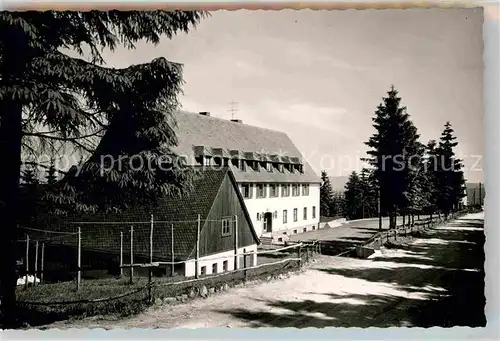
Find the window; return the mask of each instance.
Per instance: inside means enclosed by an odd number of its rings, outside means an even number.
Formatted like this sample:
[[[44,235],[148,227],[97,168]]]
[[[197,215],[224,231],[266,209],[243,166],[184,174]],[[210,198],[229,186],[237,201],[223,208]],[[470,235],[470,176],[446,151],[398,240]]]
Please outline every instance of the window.
[[[239,168],[239,160],[237,159],[231,159],[231,162],[234,167]]]
[[[206,275],[206,266],[202,266],[201,269],[201,273],[199,274],[203,275]]]
[[[260,213],[257,213],[257,221],[260,221]]]
[[[240,170],[242,171],[246,171],[246,164],[245,160],[240,160]]]
[[[272,172],[273,171],[273,167],[272,163],[268,162],[266,162],[266,168],[268,172]]]
[[[266,185],[262,184],[257,184],[257,198],[265,198],[266,196]]]
[[[290,185],[286,184],[283,184],[282,187],[282,197],[288,197],[290,194]]]
[[[307,228],[305,226],[303,229],[303,232],[307,232]]]
[[[203,160],[204,160],[204,161],[203,165],[206,166],[210,166],[211,164],[211,157],[207,156],[205,156]]]
[[[259,169],[258,162],[254,161],[248,161],[251,168],[255,171],[259,171]]]
[[[292,196],[299,196],[299,185],[294,185],[296,184],[292,185]]]
[[[298,232],[299,231],[295,230],[294,229],[293,234],[297,234]]]
[[[307,207],[304,207],[303,210],[303,219],[306,220],[307,220]]]
[[[313,206],[312,209],[312,218],[315,219],[316,217],[316,206]]]
[[[303,184],[302,189],[302,195],[304,196],[308,196],[309,194],[309,185],[307,184]]]
[[[215,165],[219,167],[222,166],[222,162],[223,162],[222,158],[218,157],[214,157],[214,159],[213,160]]]
[[[212,274],[217,274],[218,272],[218,265],[219,264],[215,263],[213,264],[212,265]]]
[[[287,210],[283,210],[283,224],[286,224],[287,222]]]
[[[224,261],[223,262],[223,272],[227,272],[228,270],[228,261],[226,260]]]
[[[284,173],[284,168],[283,164],[279,163],[281,164],[278,164],[278,168],[279,172]]]
[[[273,218],[278,218],[278,213],[276,210],[273,215]]]
[[[223,219],[222,220],[222,235],[223,237],[231,235],[231,221],[229,218],[225,218]]]
[[[252,196],[253,186],[250,184],[243,184],[242,187],[243,197],[249,199],[247,198],[252,198]]]
[[[279,195],[277,185],[273,184],[271,184],[269,185],[270,189],[270,197],[278,197]]]
[[[294,222],[297,222],[298,218],[297,219],[298,213],[298,209],[296,208],[294,208],[293,213],[293,218]]]

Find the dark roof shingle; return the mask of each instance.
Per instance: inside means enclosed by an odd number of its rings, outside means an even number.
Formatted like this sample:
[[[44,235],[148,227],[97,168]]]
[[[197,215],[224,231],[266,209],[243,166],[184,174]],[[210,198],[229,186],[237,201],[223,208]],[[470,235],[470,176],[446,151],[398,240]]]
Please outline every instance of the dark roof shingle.
[[[230,121],[219,118],[181,111],[174,115],[177,125],[176,132],[178,140],[178,146],[174,148],[175,152],[187,158],[188,163],[192,165],[196,164],[195,155],[203,150],[224,149],[231,155],[243,155],[259,159],[258,155],[264,153],[270,155],[274,155],[274,159],[287,158],[294,158],[295,162],[302,160],[304,166],[303,173],[296,172],[292,173],[287,171],[283,173],[275,172],[271,173],[263,172],[242,171],[231,166],[235,177],[238,182],[250,181],[283,182],[311,182],[320,183],[321,180],[306,160],[302,156],[291,140],[285,133],[273,130]]]

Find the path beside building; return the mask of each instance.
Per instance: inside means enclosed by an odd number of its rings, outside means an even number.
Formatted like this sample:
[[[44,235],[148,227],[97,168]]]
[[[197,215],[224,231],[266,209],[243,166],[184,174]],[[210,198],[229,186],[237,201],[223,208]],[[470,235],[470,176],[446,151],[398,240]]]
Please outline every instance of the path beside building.
[[[483,214],[474,214],[449,223],[397,250],[386,250],[367,260],[322,256],[305,271],[284,280],[252,285],[202,299],[198,299],[185,304],[152,309],[145,314],[122,321],[81,321],[77,323],[80,327],[124,328],[190,328],[213,327],[316,327],[339,326],[343,327],[434,326],[451,326],[455,325],[480,326],[485,324],[484,307],[484,251]],[[59,328],[78,326],[74,324],[53,326]]]
[[[362,242],[370,238],[379,231],[379,223],[378,218],[371,218],[367,219],[349,221],[338,227],[326,228],[290,236],[291,241],[325,240],[347,240],[355,242]],[[384,230],[389,228],[389,219],[385,216],[382,220]],[[398,217],[397,224],[402,224],[403,220],[402,217]],[[420,219],[427,219],[429,215],[421,215]]]

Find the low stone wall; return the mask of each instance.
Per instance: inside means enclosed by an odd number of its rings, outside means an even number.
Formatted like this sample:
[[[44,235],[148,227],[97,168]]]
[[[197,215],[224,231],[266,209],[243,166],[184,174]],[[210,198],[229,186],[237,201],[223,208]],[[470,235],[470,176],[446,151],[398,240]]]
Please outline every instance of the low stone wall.
[[[154,299],[154,304],[157,306],[183,303],[198,298],[206,298],[213,295],[229,291],[232,288],[239,288],[260,282],[267,282],[275,280],[282,280],[288,278],[292,275],[301,272],[303,268],[292,268],[294,269],[285,270],[274,274],[270,274],[262,276],[257,276],[254,278],[246,281],[242,280],[229,281],[218,285],[209,285],[211,284],[191,287],[187,293],[177,295],[177,296],[164,297],[161,296]]]
[[[327,228],[332,228],[339,227],[346,223],[348,221],[344,218],[339,218],[341,219],[335,219],[328,221],[324,221],[319,223],[319,227],[320,229]]]

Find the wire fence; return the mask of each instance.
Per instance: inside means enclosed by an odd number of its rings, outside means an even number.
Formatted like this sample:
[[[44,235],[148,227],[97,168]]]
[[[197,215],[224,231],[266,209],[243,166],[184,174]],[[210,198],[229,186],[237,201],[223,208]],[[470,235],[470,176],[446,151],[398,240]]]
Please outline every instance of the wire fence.
[[[203,296],[203,288],[209,288],[214,291],[229,283],[233,286],[249,280],[268,278],[300,269],[312,259],[319,251],[316,243],[311,242],[303,244],[302,243],[278,249],[258,251],[256,255],[263,255],[279,253],[286,254],[281,259],[270,262],[248,266],[245,262],[240,268],[220,273],[194,278],[155,278],[151,276],[153,270],[159,266],[162,262],[157,262],[141,264],[126,264],[122,266],[136,268],[141,267],[148,270],[150,275],[146,278],[140,277],[133,284],[117,280],[113,282],[101,282],[104,286],[108,285],[111,293],[101,297],[78,299],[59,299],[51,297],[40,297],[40,295],[30,295],[30,292],[24,294],[18,302],[21,306],[31,306],[43,308],[58,307],[62,310],[89,311],[89,307],[93,307],[97,305],[110,304],[114,301],[120,300],[139,301],[143,303],[151,304],[155,298],[162,297],[178,298],[183,301],[194,294],[198,296]],[[90,280],[88,289],[92,290],[98,286]],[[125,292],[113,291],[112,288],[124,288]],[[93,291],[88,291],[85,295],[92,295]],[[224,258],[222,257],[213,257],[213,260]],[[242,255],[254,255],[249,252]]]
[[[273,258],[282,261],[298,260],[290,255],[291,248],[286,247],[278,250],[257,251],[257,245],[248,241],[253,238],[249,229],[239,231],[237,217],[214,220],[204,220],[202,224],[213,223],[221,229],[225,223],[234,227],[234,237],[201,235],[201,219],[169,221],[155,220],[153,215],[149,221],[127,220],[125,215],[120,221],[57,221],[46,224],[49,228],[20,227],[24,238],[18,240],[18,255],[22,255],[18,262],[18,287],[27,289],[39,285],[64,282],[74,282],[77,291],[84,280],[127,278],[129,284],[133,283],[136,277],[168,277],[178,280],[171,283],[196,280],[211,275],[224,275],[244,269],[253,269],[273,263]],[[259,263],[259,255],[263,261]]]

